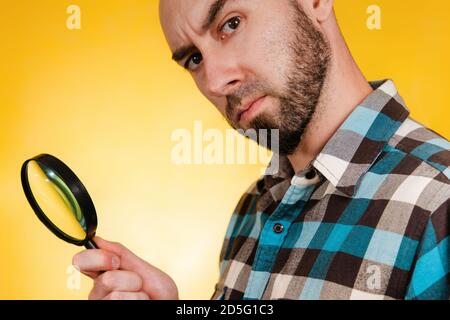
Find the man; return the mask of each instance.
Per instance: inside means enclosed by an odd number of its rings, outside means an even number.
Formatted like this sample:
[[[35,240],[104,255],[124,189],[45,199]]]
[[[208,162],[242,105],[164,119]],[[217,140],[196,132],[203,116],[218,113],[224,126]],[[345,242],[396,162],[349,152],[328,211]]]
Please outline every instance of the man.
[[[242,196],[230,221],[220,257],[221,275],[212,298],[217,299],[448,299],[450,294],[449,257],[450,142],[412,120],[392,81],[367,82],[350,53],[339,29],[331,0],[162,0],[160,6],[161,23],[174,59],[190,72],[199,89],[236,129],[278,129],[278,153],[273,156],[281,165],[278,173],[262,177]],[[137,257],[121,245],[96,238],[101,250],[84,251],[74,257],[74,264],[95,280],[90,299],[176,299],[178,295],[175,283],[163,272]]]

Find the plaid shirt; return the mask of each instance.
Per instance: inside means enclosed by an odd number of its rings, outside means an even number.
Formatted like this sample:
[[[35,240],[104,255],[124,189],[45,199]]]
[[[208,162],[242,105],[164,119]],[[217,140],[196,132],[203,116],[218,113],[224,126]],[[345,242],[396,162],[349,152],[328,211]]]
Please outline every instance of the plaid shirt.
[[[220,278],[211,299],[448,299],[450,294],[449,204],[450,192],[450,143],[439,135],[409,118],[409,113],[393,82],[388,80],[383,82],[372,82],[374,91],[356,108],[313,161],[310,168],[295,174],[286,157],[280,157],[280,171],[275,175],[265,175],[252,185],[241,198],[231,218],[220,255]]]

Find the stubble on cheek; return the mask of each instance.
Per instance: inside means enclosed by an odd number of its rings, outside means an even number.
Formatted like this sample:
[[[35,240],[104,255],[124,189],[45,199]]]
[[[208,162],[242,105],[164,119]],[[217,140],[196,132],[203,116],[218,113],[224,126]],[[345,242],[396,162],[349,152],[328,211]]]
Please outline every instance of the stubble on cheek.
[[[240,89],[233,94],[227,97],[226,119],[233,128],[246,130],[251,129],[260,129],[257,124],[265,123],[271,126],[263,129],[278,129],[278,125],[280,124],[281,98],[286,92],[285,88],[288,80],[289,69],[293,63],[289,51],[288,41],[280,36],[281,31],[273,30],[256,39],[258,40],[254,42],[254,53],[252,62],[253,66],[252,79],[242,85]],[[247,124],[242,126],[238,123],[233,123],[233,117],[234,113],[241,102],[246,100],[250,97],[260,96],[265,94],[264,108]]]

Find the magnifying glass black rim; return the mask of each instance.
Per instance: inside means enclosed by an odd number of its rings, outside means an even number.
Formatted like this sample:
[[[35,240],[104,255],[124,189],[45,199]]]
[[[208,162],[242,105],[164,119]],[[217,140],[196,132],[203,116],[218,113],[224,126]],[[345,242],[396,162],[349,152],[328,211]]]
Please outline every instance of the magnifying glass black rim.
[[[41,222],[53,233],[58,237],[63,240],[76,245],[81,246],[87,245],[95,235],[97,224],[97,218],[94,205],[85,187],[72,170],[59,159],[49,154],[41,154],[24,162],[21,169],[21,179],[23,188],[26,196],[33,210]],[[45,214],[38,204],[33,194],[29,183],[27,171],[27,164],[32,161],[36,161],[52,169],[64,182],[70,190],[78,203],[86,223],[86,237],[82,240],[77,239],[67,234],[58,228]]]

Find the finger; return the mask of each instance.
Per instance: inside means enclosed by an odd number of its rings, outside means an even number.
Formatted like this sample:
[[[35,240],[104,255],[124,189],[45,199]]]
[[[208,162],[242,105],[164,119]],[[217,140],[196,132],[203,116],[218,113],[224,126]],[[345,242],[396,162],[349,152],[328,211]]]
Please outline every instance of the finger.
[[[137,292],[141,290],[142,286],[142,280],[139,275],[132,272],[120,270],[116,270],[114,271],[109,271],[102,274],[97,277],[94,282],[94,286],[90,293],[89,299],[98,300],[103,298],[109,294],[114,291]]]
[[[120,243],[112,242],[107,241],[97,236],[93,238],[94,240],[100,248],[107,250],[116,254],[120,257],[120,269],[131,271],[139,275],[143,280],[143,286],[142,291],[146,292],[151,299],[163,299],[167,297],[171,297],[178,296],[176,285],[170,277],[161,270],[141,259]]]
[[[92,272],[84,271],[80,270],[78,266],[74,265],[75,269],[79,272],[91,278],[91,279],[95,279],[99,274],[100,276],[101,272]]]
[[[153,274],[156,279],[160,276],[161,271],[142,259],[137,256],[131,251],[123,245],[119,243],[115,242],[111,242],[103,239],[95,235],[94,240],[100,248],[113,253],[120,257],[120,269],[132,271],[142,276],[144,272],[146,275],[151,277]]]
[[[104,296],[103,300],[150,300],[148,296],[148,295],[143,292],[129,292],[113,291],[105,297]]]
[[[98,236],[95,236],[93,240],[95,241],[95,242],[100,248],[113,253],[119,256],[121,256],[126,253],[130,252],[126,247],[121,244],[122,243],[108,241]]]
[[[87,276],[92,279],[96,279],[101,273],[102,272],[93,272],[79,271],[83,274]]]
[[[84,273],[91,276],[98,275],[97,271],[104,271],[115,270],[120,267],[120,258],[115,254],[105,250],[99,249],[88,249],[90,250],[85,250],[79,253],[74,256],[72,262],[74,266]]]
[[[73,267],[79,272],[93,279],[94,279],[99,275],[103,272],[88,271],[85,271],[81,270],[78,266],[73,263],[73,261],[72,260]]]
[[[93,238],[100,248],[101,248],[114,253],[121,257],[120,264],[121,269],[131,271],[139,275],[143,280],[143,291],[147,293],[151,299],[164,299],[168,297],[178,296],[178,290],[175,283],[173,281],[166,273],[140,258],[120,243],[112,242],[107,241],[97,236]],[[174,295],[166,295],[167,292],[174,293]]]
[[[117,242],[111,242],[106,240],[96,235],[93,239],[100,248],[117,255],[121,258],[121,268],[127,270],[133,271],[139,274],[145,264],[142,260],[122,244]]]

